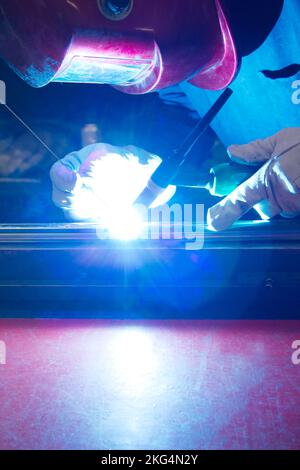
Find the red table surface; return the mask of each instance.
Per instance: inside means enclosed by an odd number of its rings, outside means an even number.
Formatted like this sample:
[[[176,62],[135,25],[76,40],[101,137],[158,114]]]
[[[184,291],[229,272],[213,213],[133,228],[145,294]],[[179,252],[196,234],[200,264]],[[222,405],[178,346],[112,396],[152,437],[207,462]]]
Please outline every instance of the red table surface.
[[[300,338],[300,321],[138,321],[134,322],[85,320],[0,320],[0,338],[3,362],[0,366],[0,449],[251,449],[300,449],[300,367],[292,363],[292,343]]]

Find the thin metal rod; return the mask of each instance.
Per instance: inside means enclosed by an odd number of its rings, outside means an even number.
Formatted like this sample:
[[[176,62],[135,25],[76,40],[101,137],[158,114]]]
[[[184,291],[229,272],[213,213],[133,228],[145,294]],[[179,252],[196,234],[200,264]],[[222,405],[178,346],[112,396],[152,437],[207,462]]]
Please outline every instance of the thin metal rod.
[[[60,159],[55,153],[52,149],[50,149],[48,145],[41,139],[36,132],[31,129],[21,117],[14,112],[12,108],[9,107],[6,103],[2,103],[3,106],[20,122],[42,145],[56,160],[60,160]]]
[[[233,91],[228,87],[219,97],[209,110],[194,128],[181,145],[175,152],[185,158],[191,151],[205,131],[206,131],[213,120],[215,118],[226,103],[233,93]]]
[[[233,93],[233,91],[228,87],[219,97],[202,119],[201,118],[196,125],[180,146],[176,149],[166,158],[163,161],[151,178],[156,185],[160,187],[167,187],[168,185],[173,183],[192,150],[202,136],[207,130],[213,120],[224,106]]]

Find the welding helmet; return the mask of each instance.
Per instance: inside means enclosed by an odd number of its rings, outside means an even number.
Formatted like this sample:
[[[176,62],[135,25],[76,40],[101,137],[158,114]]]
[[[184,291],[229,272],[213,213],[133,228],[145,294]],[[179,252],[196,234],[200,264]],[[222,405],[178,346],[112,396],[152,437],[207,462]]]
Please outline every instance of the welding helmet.
[[[51,82],[95,83],[108,84],[128,93],[139,94],[157,90],[187,80],[199,87],[218,91],[228,86],[235,77],[238,66],[237,52],[226,15],[219,0],[40,0],[0,0],[0,55],[21,78],[33,87],[41,87]]]

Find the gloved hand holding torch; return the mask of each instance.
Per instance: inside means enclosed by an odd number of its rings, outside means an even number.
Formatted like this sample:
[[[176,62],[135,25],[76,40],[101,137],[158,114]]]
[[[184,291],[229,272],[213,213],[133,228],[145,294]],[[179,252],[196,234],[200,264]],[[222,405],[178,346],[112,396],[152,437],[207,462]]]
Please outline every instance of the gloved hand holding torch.
[[[268,219],[280,214],[284,217],[291,218],[300,214],[300,127],[295,128],[287,128],[264,140],[258,140],[245,145],[233,145],[228,148],[229,157],[234,161],[244,165],[262,165],[255,174],[245,181],[219,203],[208,210],[208,225],[212,230],[220,231],[228,228],[237,220],[253,208],[259,213],[262,218]]]

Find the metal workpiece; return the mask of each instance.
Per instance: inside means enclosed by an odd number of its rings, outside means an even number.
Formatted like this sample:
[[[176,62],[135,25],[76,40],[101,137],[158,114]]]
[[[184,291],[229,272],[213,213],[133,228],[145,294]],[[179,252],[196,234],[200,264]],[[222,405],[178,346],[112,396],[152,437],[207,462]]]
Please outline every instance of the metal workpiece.
[[[101,250],[112,249],[127,250],[163,250],[168,249],[185,250],[187,240],[191,240],[193,233],[203,233],[203,250],[225,250],[236,249],[244,251],[253,249],[264,250],[300,250],[300,220],[249,221],[239,221],[231,229],[221,232],[215,232],[208,230],[206,224],[193,225],[188,233],[187,229],[182,235],[182,226],[173,225],[173,234],[170,239],[146,239],[127,241],[114,239],[100,240],[97,234],[98,223],[73,223],[29,224],[0,224],[0,251],[11,250],[21,250],[29,248],[33,250],[45,249],[66,250],[70,248],[87,249],[91,247]]]
[[[299,285],[300,244],[299,239],[299,221],[278,220],[271,222],[240,222],[231,230],[219,233],[203,230],[203,245],[201,249],[186,249],[187,240],[137,240],[128,242],[113,240],[99,240],[94,224],[2,225],[0,229],[0,314],[4,317],[66,318],[169,319],[189,318],[194,319],[298,319],[300,310]]]

